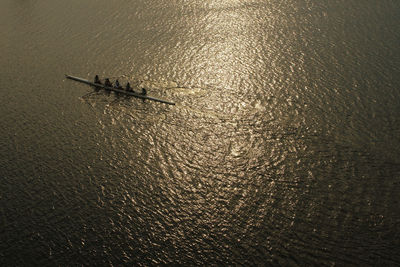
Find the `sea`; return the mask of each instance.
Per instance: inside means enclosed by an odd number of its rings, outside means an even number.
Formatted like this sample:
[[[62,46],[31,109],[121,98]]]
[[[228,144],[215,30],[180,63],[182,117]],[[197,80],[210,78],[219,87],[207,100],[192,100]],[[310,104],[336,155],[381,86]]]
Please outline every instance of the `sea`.
[[[400,0],[179,0],[0,0],[0,266],[7,266],[305,266],[400,266]],[[148,95],[177,103],[169,105],[91,88],[87,85],[66,79],[65,74],[92,80],[96,74],[102,79],[118,80],[123,86],[129,81],[135,90],[146,88]]]

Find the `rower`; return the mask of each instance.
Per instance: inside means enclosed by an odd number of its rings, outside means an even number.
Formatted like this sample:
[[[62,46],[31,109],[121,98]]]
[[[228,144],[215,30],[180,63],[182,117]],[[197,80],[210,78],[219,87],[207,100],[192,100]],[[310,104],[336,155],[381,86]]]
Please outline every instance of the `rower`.
[[[101,84],[101,82],[98,75],[95,75],[94,82],[94,83]]]
[[[147,92],[145,88],[142,88],[142,95],[146,95],[147,93]]]
[[[126,91],[133,91],[131,87],[129,82],[127,82],[126,87]]]
[[[110,87],[112,87],[112,85],[108,77],[107,79],[106,77],[105,82],[105,86]]]
[[[115,88],[119,89],[120,87],[120,85],[118,79],[115,81]]]

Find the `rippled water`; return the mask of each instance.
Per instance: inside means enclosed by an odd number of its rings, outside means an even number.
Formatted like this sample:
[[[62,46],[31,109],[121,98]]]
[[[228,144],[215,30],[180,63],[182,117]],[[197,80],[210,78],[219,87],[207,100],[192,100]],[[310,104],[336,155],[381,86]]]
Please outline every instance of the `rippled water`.
[[[233,0],[211,1],[93,1],[2,0],[0,4],[0,110],[2,115],[0,133],[0,265],[153,265],[164,264],[201,265],[400,265],[400,244],[400,90],[400,4],[396,1],[316,0],[288,1]],[[175,107],[99,92],[90,93],[90,87],[64,79],[64,73],[90,79],[96,74],[131,82],[146,87],[150,95],[177,102]]]

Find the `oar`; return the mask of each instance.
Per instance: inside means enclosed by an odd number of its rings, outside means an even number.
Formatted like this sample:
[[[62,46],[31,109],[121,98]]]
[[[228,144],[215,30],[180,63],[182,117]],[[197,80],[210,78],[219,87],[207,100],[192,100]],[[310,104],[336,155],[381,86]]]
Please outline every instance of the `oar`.
[[[90,92],[81,97],[82,98],[83,98],[92,94],[96,92],[91,91],[93,92]]]

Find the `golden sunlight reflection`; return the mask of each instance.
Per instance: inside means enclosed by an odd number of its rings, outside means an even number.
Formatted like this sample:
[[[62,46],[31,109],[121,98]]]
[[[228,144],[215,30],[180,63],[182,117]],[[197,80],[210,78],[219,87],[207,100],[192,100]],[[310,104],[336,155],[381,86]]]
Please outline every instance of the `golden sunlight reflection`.
[[[345,0],[183,0],[145,1],[76,0],[62,1],[1,0],[0,5],[0,82],[4,86],[0,93],[2,124],[0,131],[0,246],[0,266],[76,266],[228,265],[261,266],[321,266],[393,265],[400,262],[398,239],[400,217],[399,208],[400,111],[399,48],[399,1],[373,1]],[[174,106],[127,96],[122,91],[98,90],[88,85],[64,80],[64,73],[92,80],[95,75],[139,89],[146,88],[148,96],[174,101]]]

